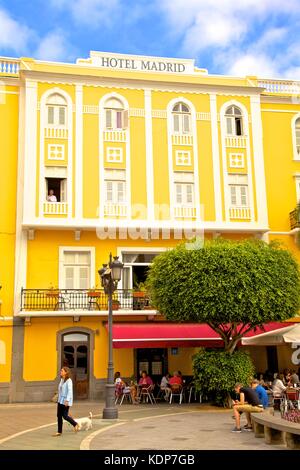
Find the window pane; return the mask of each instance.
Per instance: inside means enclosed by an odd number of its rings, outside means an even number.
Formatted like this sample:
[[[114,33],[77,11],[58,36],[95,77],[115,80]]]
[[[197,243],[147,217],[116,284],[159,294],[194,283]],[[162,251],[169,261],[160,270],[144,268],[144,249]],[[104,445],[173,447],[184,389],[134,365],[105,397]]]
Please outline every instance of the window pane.
[[[106,201],[108,202],[112,202],[113,200],[113,182],[111,181],[107,181],[106,184]]]
[[[65,266],[65,288],[68,289],[73,289],[75,288],[74,284],[75,280],[74,278],[75,276],[75,272],[74,267],[71,267]]]
[[[237,116],[241,116],[241,112],[240,109],[235,106],[233,108],[233,114]]]
[[[190,132],[190,116],[186,114],[184,114],[183,117],[183,131],[186,133]]]
[[[65,111],[66,113],[65,107],[59,107],[59,125],[65,125]]]
[[[186,104],[181,103],[181,111],[187,113],[189,113],[190,112],[188,106],[184,105]]]
[[[176,203],[178,204],[182,204],[182,185],[180,184],[176,184]]]
[[[89,288],[89,267],[80,267],[79,270],[79,288],[81,289],[85,289]]]
[[[189,185],[186,185],[186,203],[188,204],[192,204],[193,202],[193,186],[191,184],[187,184]]]
[[[174,114],[173,118],[174,124],[174,132],[179,132],[179,115],[175,114]]]
[[[74,264],[75,262],[75,252],[65,252],[64,255],[64,264]]]
[[[112,111],[109,109],[107,109],[105,113],[106,115],[106,128],[112,128]]]
[[[236,191],[236,187],[234,186],[230,186],[231,196],[231,203],[233,206],[237,205]]]
[[[78,264],[85,264],[89,265],[90,263],[90,253],[88,252],[78,252]]]
[[[48,124],[54,124],[54,107],[50,106],[48,106]]]
[[[232,135],[232,118],[228,117],[227,116],[226,121],[227,133],[228,135]]]
[[[242,186],[240,187],[241,199],[241,205],[243,206],[247,206],[247,188],[246,186]]]
[[[116,114],[116,127],[117,129],[121,129],[122,127],[122,111],[117,111]]]

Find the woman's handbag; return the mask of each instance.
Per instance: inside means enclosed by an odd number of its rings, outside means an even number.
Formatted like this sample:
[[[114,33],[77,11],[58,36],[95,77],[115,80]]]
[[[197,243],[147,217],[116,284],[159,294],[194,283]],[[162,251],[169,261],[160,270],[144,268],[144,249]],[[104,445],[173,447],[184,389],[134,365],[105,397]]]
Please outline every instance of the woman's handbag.
[[[57,403],[58,401],[58,392],[55,392],[55,393],[52,398],[51,400],[52,402]]]

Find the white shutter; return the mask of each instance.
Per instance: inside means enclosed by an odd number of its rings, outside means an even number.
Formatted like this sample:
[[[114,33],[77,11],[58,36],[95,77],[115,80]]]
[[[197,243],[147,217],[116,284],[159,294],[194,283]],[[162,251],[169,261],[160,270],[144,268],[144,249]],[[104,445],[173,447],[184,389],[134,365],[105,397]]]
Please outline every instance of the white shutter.
[[[186,203],[188,204],[192,204],[193,202],[193,185],[189,184],[187,184],[186,187]]]
[[[124,182],[117,182],[117,202],[124,202],[125,198],[125,186]]]
[[[105,112],[105,127],[108,128],[112,128],[112,110],[108,109],[106,109]]]
[[[64,288],[67,289],[74,289],[75,287],[75,267],[73,266],[64,266]]]
[[[179,127],[179,116],[178,114],[174,114],[173,116],[174,132],[179,132],[180,128]]]
[[[183,117],[183,133],[189,133],[190,131],[190,115],[186,114],[184,114]]]
[[[231,117],[227,117],[226,120],[227,135],[232,135],[233,131],[232,133],[232,119]]]
[[[182,185],[180,184],[176,184],[176,203],[178,204],[182,204]]]
[[[123,128],[126,129],[128,128],[128,123],[129,119],[128,110],[124,110],[123,113]]]
[[[48,124],[54,124],[54,107],[52,106],[48,106]]]
[[[297,153],[299,156],[300,152],[300,128],[298,127],[296,127],[295,136],[296,134],[296,145]],[[299,124],[298,125],[299,127]]]
[[[113,202],[113,182],[111,181],[106,181],[106,201],[109,202]]]
[[[114,113],[116,117],[116,121],[115,125],[116,129],[122,129],[123,127],[123,111],[114,111]]]
[[[60,183],[60,201],[62,202],[66,202],[67,200],[67,179],[62,179]]]
[[[59,107],[59,125],[65,125],[66,121],[65,117],[66,113],[66,111],[65,107]]]
[[[243,206],[247,206],[248,205],[247,202],[247,187],[245,186],[240,186],[241,205]]]
[[[236,206],[237,204],[236,188],[237,187],[232,185],[230,186],[231,196],[231,205]]]
[[[78,289],[88,289],[90,286],[89,277],[89,272],[90,270],[88,266],[81,266],[77,268],[79,269],[78,277],[79,283]]]
[[[131,289],[132,289],[132,266],[125,266],[122,271],[122,289],[126,290]]]

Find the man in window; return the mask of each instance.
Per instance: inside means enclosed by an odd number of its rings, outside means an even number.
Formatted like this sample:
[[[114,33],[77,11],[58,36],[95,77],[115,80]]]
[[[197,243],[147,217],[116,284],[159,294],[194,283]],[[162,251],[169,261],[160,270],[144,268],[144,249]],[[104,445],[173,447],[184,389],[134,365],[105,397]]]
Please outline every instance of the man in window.
[[[51,189],[50,188],[49,193],[47,197],[47,201],[50,202],[57,202],[57,199],[54,193],[54,191],[55,190]]]

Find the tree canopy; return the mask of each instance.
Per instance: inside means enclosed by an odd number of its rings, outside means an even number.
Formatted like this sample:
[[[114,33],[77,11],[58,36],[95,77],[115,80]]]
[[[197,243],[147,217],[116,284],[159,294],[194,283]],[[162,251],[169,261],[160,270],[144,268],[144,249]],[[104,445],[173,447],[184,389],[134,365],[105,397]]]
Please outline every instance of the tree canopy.
[[[297,262],[289,251],[275,242],[268,244],[258,240],[250,240],[235,242],[218,239],[206,242],[201,249],[189,249],[183,244],[156,257],[150,269],[147,282],[152,304],[169,320],[184,322],[194,322],[207,323],[224,339],[224,350],[232,352],[243,335],[255,327],[271,321],[283,321],[297,314],[300,307],[300,276]]]

